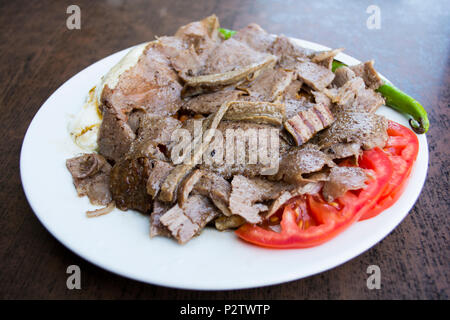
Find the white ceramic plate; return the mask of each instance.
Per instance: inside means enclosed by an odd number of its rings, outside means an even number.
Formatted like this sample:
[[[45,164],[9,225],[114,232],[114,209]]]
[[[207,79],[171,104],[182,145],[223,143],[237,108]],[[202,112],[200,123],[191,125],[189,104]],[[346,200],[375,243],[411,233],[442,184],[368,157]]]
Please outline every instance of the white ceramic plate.
[[[376,244],[391,232],[406,216],[418,197],[425,180],[428,163],[427,141],[425,135],[419,135],[420,147],[418,157],[408,184],[402,196],[392,207],[373,219],[357,223],[329,242],[315,248],[292,250],[274,250],[257,247],[241,241],[231,232],[219,232],[209,228],[185,245],[178,245],[175,241],[165,238],[149,238],[149,218],[133,211],[123,212],[117,209],[108,215],[97,218],[86,218],[85,211],[92,208],[87,198],[78,198],[71,177],[65,166],[65,160],[81,152],[69,137],[67,127],[70,116],[76,114],[80,108],[88,91],[95,85],[102,76],[126,54],[127,49],[100,60],[74,76],[53,93],[36,114],[29,127],[23,143],[20,164],[22,182],[28,201],[41,223],[63,244],[77,254],[98,266],[123,276],[149,283],[178,288],[206,290],[219,290],[257,287],[285,282],[306,277],[335,267],[355,257]],[[407,126],[406,118],[386,107],[381,107],[379,113]],[[325,50],[329,48],[311,42],[296,40],[302,46],[317,50]],[[341,53],[337,59],[351,65],[360,61]]]

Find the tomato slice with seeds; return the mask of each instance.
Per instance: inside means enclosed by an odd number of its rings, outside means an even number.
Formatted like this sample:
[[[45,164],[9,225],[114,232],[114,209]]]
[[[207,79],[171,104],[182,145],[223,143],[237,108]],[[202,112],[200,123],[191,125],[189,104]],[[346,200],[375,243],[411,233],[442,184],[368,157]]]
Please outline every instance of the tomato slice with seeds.
[[[406,186],[406,183],[411,173],[413,165],[417,157],[419,148],[418,139],[414,132],[404,126],[393,121],[389,121],[388,129],[387,132],[389,136],[387,143],[383,150],[387,155],[392,164],[393,170],[392,176],[380,198],[371,210],[370,210],[363,215],[360,220],[364,220],[376,216],[386,209],[390,207],[398,200]]]
[[[364,189],[357,191],[349,191],[339,198],[332,204],[327,203],[320,195],[309,195],[296,198],[285,206],[280,223],[281,231],[277,232],[257,225],[245,224],[235,232],[241,239],[260,246],[274,248],[302,248],[315,246],[324,243],[337,235],[361,218],[377,201],[382,194],[392,174],[392,165],[386,154],[381,150],[377,148],[364,152],[360,162],[361,167],[370,171],[372,176]]]

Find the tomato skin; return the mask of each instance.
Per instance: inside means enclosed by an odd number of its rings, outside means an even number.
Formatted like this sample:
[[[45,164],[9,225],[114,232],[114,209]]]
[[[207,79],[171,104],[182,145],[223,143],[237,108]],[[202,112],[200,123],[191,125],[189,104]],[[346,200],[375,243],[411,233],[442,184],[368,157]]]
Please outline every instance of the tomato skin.
[[[413,165],[417,157],[419,148],[418,139],[415,133],[411,130],[393,121],[389,121],[388,130],[387,130],[389,137],[384,150],[391,162],[394,170],[392,177],[382,195],[372,209],[362,216],[360,220],[365,220],[376,216],[394,204],[399,198],[403,192],[412,170]]]
[[[297,223],[297,216],[293,205],[287,205],[284,210],[280,224],[281,228],[281,232],[276,232],[268,230],[256,225],[246,224],[234,232],[242,239],[248,242],[261,246],[266,247],[283,249],[288,248],[303,248],[315,246],[324,243],[337,235],[361,218],[376,202],[381,195],[392,174],[392,168],[391,163],[383,151],[377,148],[369,151],[365,151],[360,162],[360,167],[370,170],[374,172],[375,177],[369,181],[366,187],[359,192],[359,196],[349,191],[341,197],[336,200],[340,203],[338,209],[325,202],[321,196],[317,195],[308,195],[305,200],[309,208],[309,215],[314,219],[317,224],[306,229],[299,227]]]

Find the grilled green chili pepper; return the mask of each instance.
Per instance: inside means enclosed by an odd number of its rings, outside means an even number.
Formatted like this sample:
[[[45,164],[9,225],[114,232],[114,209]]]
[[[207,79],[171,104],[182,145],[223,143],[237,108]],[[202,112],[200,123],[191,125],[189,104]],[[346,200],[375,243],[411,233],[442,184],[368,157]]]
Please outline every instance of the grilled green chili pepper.
[[[224,28],[219,28],[219,31],[223,36],[226,41],[228,39],[236,33],[236,31]]]
[[[429,122],[426,111],[420,103],[416,100],[400,90],[390,83],[385,82],[385,84],[379,87],[377,91],[381,93],[385,99],[387,105],[403,113],[409,114],[411,117],[409,120],[410,125],[416,133],[421,134],[426,133],[429,128]]]
[[[410,115],[409,123],[413,130],[418,134],[422,134],[427,132],[429,128],[429,122],[426,111],[423,107],[419,102],[402,91],[389,82],[385,82],[384,84],[380,86],[377,90],[385,99],[386,105],[393,108],[402,113]],[[333,72],[338,68],[346,65],[340,61],[334,60],[332,66],[332,70]]]

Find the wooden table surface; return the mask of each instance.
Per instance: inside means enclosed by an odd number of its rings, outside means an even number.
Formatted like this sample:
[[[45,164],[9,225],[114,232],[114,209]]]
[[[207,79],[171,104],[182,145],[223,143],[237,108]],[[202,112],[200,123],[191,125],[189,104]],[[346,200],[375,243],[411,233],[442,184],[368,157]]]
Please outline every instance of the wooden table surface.
[[[449,199],[450,136],[449,132],[450,72],[450,6],[448,1],[375,1],[381,12],[381,29],[367,29],[366,22],[370,15],[365,11],[374,1],[282,1],[212,0],[178,1],[172,0],[28,1],[0,1],[0,135],[6,139],[0,141],[0,298],[89,299],[179,299],[183,298],[248,299],[449,299]],[[258,289],[212,292],[178,290],[144,284],[114,275],[83,260],[64,247],[47,232],[34,215],[24,195],[19,174],[19,158],[21,145],[28,125],[44,101],[69,78],[96,61],[125,48],[153,39],[155,35],[172,35],[179,26],[213,13],[220,18],[222,26],[237,29],[254,21],[270,32],[301,38],[334,47],[345,47],[347,53],[361,60],[375,59],[378,70],[401,88],[422,102],[428,111],[432,127],[427,135],[430,155],[429,171],[425,186],[415,206],[408,216],[393,232],[377,245],[356,258],[334,269],[305,279]],[[82,290],[68,290],[66,286],[66,267],[73,264],[79,265],[82,272]],[[66,25],[66,9],[72,3],[81,7],[81,30],[67,30]],[[368,290],[366,268],[373,263],[381,268],[381,290]]]

